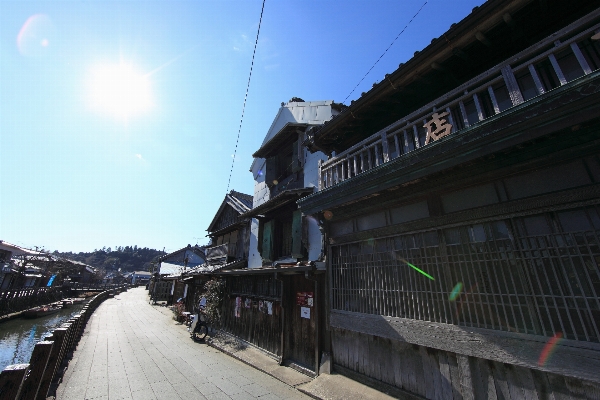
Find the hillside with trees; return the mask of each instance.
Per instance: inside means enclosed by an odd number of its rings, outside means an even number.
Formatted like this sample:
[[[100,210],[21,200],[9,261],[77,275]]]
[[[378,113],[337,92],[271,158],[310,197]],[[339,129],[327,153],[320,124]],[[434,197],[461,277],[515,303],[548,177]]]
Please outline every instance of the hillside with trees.
[[[53,254],[73,260],[82,262],[100,270],[104,270],[107,272],[120,270],[121,272],[142,271],[151,271],[152,266],[151,263],[156,262],[159,257],[166,254],[165,252],[153,249],[139,247],[135,246],[127,246],[123,247],[119,246],[114,249],[105,247],[101,249],[97,249],[92,252],[81,252],[77,253],[69,252],[62,252],[55,251]]]

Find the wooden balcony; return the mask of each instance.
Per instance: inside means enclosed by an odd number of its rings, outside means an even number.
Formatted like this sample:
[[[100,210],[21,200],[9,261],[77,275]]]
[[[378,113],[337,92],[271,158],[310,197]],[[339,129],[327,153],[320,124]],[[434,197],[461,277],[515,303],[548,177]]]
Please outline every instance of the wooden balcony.
[[[231,261],[237,258],[237,253],[236,255],[237,247],[237,243],[229,243],[223,243],[223,244],[211,247],[206,249],[206,259],[209,263],[213,263],[226,262]]]
[[[429,137],[425,125],[431,122],[433,113],[447,113],[444,118],[452,127],[448,136],[456,135],[485,120],[502,115],[513,107],[548,95],[552,90],[586,76],[597,70],[600,63],[597,53],[600,48],[600,40],[589,39],[600,32],[600,23],[589,26],[600,17],[600,11],[595,11],[491,69],[479,75],[451,91],[342,152],[319,164],[319,190],[327,189],[411,152],[425,148],[436,140]]]

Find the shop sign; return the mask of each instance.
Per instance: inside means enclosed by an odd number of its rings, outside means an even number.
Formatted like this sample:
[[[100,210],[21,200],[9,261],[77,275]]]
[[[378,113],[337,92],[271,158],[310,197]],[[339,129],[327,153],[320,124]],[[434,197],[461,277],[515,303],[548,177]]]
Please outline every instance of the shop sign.
[[[427,132],[426,136],[425,145],[426,145],[431,141],[435,141],[441,138],[450,134],[453,126],[452,124],[448,123],[445,118],[450,113],[446,112],[439,113],[435,112],[431,117],[432,119],[428,122],[423,125]]]
[[[314,301],[314,292],[297,292],[296,300],[296,304],[302,306],[309,307],[313,307]]]

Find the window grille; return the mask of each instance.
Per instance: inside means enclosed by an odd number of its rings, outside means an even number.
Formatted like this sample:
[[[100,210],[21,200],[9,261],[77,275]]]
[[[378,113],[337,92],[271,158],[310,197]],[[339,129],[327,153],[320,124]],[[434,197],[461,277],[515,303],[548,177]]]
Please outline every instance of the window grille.
[[[395,236],[340,245],[332,247],[332,309],[398,317],[545,336],[552,336],[560,331],[568,339],[592,342],[600,342],[600,240],[600,218],[596,207],[548,213],[538,215]],[[413,269],[412,265],[432,276],[434,281]]]
[[[245,276],[236,276],[228,277],[227,282],[227,287],[228,285],[230,295],[243,295],[251,297],[281,298],[281,287],[278,281],[271,275],[259,275],[251,276],[247,275]]]

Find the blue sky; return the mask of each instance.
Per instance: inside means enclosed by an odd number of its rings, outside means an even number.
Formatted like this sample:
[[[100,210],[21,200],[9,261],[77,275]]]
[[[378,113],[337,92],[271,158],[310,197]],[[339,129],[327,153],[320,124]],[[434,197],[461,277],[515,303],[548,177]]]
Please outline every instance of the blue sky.
[[[172,251],[189,244],[207,244],[206,230],[224,197],[236,141],[262,2],[258,0],[230,1],[0,1],[0,239],[27,247],[39,246],[52,251],[91,251],[96,248],[135,245]],[[307,1],[267,0],[230,188],[252,195],[251,154],[258,149],[281,103],[297,96],[307,100],[332,100],[342,102],[425,1]],[[420,13],[347,101],[346,105],[448,29],[470,13],[482,0],[428,0]],[[124,95],[122,87],[132,88]]]

